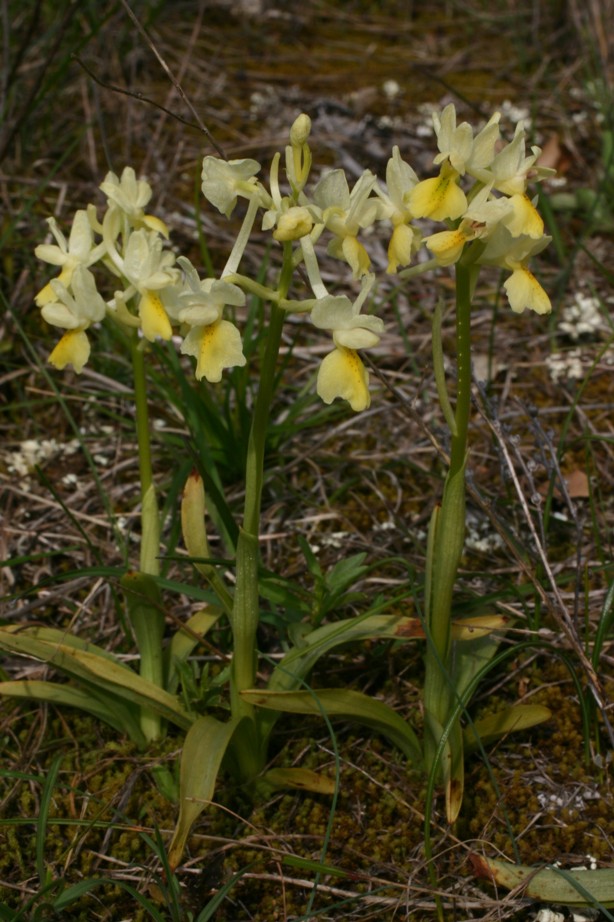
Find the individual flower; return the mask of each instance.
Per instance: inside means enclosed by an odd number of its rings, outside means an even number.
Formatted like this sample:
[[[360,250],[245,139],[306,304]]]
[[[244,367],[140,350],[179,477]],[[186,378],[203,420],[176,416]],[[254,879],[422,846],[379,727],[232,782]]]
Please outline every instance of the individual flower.
[[[125,167],[120,178],[111,170],[99,186],[107,197],[109,205],[127,217],[131,227],[138,229],[144,227],[161,233],[164,237],[168,238],[169,232],[165,223],[155,216],[145,214],[144,210],[152,195],[152,189],[146,180],[136,178],[135,170],[131,167]],[[115,233],[119,233],[120,227],[119,220],[116,224]]]
[[[174,256],[169,250],[163,250],[162,241],[157,233],[140,228],[129,235],[123,258],[119,254],[112,239],[108,239],[108,252],[113,262],[130,284],[131,288],[124,295],[126,299],[135,293],[139,294],[138,310],[143,334],[147,340],[152,341],[157,337],[168,340],[172,337],[172,327],[162,299],[163,293],[177,282],[179,275],[178,271],[174,266]],[[105,238],[107,228],[105,222]]]
[[[195,269],[187,259],[180,257],[179,262],[185,273],[185,287],[169,304],[169,311],[173,317],[190,328],[181,347],[181,353],[196,357],[196,376],[199,381],[204,377],[210,382],[215,383],[221,380],[222,371],[226,368],[245,365],[246,361],[243,351],[240,332],[232,322],[223,319],[223,312],[226,305],[241,306],[245,303],[245,293],[234,284],[209,278],[201,281]]]
[[[317,301],[311,312],[312,323],[319,328],[332,331],[335,348],[321,363],[317,381],[317,392],[325,403],[331,403],[337,396],[347,400],[355,411],[363,410],[371,404],[368,386],[369,376],[356,350],[371,347],[378,343],[384,328],[383,321],[379,317],[361,314],[361,308],[374,282],[374,276],[370,275],[365,280],[360,294],[353,304],[346,296],[327,296]]]
[[[94,246],[93,232],[86,210],[78,210],[74,217],[68,241],[57,225],[55,218],[51,217],[46,220],[57,244],[42,244],[37,246],[34,251],[37,258],[52,265],[62,267],[58,279],[64,286],[69,286],[75,269],[79,266],[90,266],[104,254],[104,245]],[[40,307],[55,299],[55,293],[49,282],[35,297],[36,304]]]
[[[533,238],[541,238],[544,232],[544,222],[533,201],[525,194],[518,193],[510,196],[507,200],[509,204],[509,212],[504,222],[512,236],[528,235]]]
[[[471,228],[463,228],[462,224],[458,229],[454,230],[439,232],[426,238],[424,242],[427,247],[433,254],[439,266],[448,266],[457,262],[461,255],[465,245],[469,240],[474,239],[475,235]]]
[[[408,266],[420,242],[420,233],[410,225],[412,214],[407,205],[411,191],[418,182],[418,178],[411,166],[402,160],[398,146],[395,146],[387,165],[386,174],[387,193],[376,185],[375,190],[381,201],[380,216],[391,221],[393,229],[388,248],[388,266],[386,271],[391,274],[397,271],[398,266]]]
[[[531,146],[532,155],[526,156],[525,151],[526,134],[522,122],[519,122],[516,127],[514,139],[497,154],[489,168],[490,177],[494,188],[508,196],[524,195],[529,180],[534,180],[554,175],[556,171],[550,168],[536,166],[536,162],[541,154],[541,147]]]
[[[465,194],[458,184],[459,174],[446,159],[442,165],[439,175],[421,182],[414,187],[410,195],[408,205],[411,212],[416,218],[430,218],[436,221],[449,219],[454,221],[463,214],[467,207],[467,200]]]
[[[283,242],[298,240],[310,233],[314,225],[313,217],[307,208],[303,206],[290,206],[288,210],[282,213],[277,220],[277,226],[273,234],[274,239]]]
[[[543,250],[549,243],[551,238],[545,235],[538,239],[525,235],[514,237],[506,226],[500,224],[488,240],[484,251],[479,258],[478,263],[500,266],[511,271],[511,275],[504,283],[511,309],[518,314],[528,308],[539,314],[545,314],[551,312],[551,303],[549,297],[528,267],[530,258]]]
[[[328,247],[329,255],[345,260],[351,268],[355,278],[359,278],[369,272],[370,259],[363,245],[358,239],[359,231],[372,225],[378,216],[378,201],[369,196],[376,183],[376,176],[368,170],[364,172],[355,185],[351,192],[344,171],[339,169],[328,173],[319,181],[314,190],[313,197],[321,220],[334,236]]]
[[[440,266],[448,266],[458,261],[462,253],[466,243],[475,239],[487,237],[498,224],[507,219],[511,211],[511,207],[508,198],[491,198],[491,186],[486,186],[477,193],[465,212],[458,228],[436,233],[425,239],[426,247],[431,250]]]
[[[500,113],[495,113],[474,139],[472,128],[466,121],[457,126],[455,105],[447,105],[441,114],[433,113],[433,121],[440,153],[434,159],[434,164],[440,164],[447,160],[458,174],[462,175],[466,172],[478,178],[482,178],[484,169],[489,166],[493,159],[496,143],[499,137],[499,127]]]
[[[61,280],[55,279],[50,282],[54,300],[47,302],[42,308],[42,316],[50,324],[67,331],[56,346],[49,357],[50,363],[58,369],[62,369],[71,363],[77,373],[81,372],[90,355],[90,345],[86,332],[92,323],[99,322],[105,317],[107,306],[97,290],[94,277],[90,271],[83,266],[77,266],[72,273],[71,292]]]
[[[231,214],[235,207],[239,196],[249,199],[261,195],[264,191],[256,178],[256,174],[260,169],[260,165],[257,161],[250,159],[242,159],[226,161],[212,156],[206,156],[203,161],[201,178],[202,182],[201,188],[206,199],[228,218]]]

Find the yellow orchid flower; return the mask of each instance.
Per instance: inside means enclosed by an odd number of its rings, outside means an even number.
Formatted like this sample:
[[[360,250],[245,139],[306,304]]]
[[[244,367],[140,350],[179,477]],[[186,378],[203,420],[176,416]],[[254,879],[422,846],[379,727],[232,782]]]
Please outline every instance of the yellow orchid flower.
[[[255,174],[260,171],[260,165],[257,161],[250,159],[241,159],[225,161],[213,156],[206,156],[203,160],[201,177],[202,181],[201,188],[206,199],[227,217],[231,215],[239,196],[251,199],[259,196],[264,192],[263,187],[259,184]]]
[[[167,305],[168,313],[180,323],[190,327],[181,347],[181,352],[197,359],[196,376],[199,381],[203,378],[213,383],[220,382],[223,369],[246,365],[240,332],[233,323],[221,318],[226,305],[241,306],[245,304],[245,294],[239,287],[228,282],[208,278],[201,281],[196,270],[187,258],[180,256],[178,261],[184,272],[184,288],[177,294],[176,288],[170,295]]]
[[[67,330],[48,358],[50,363],[60,369],[71,363],[77,373],[81,372],[90,355],[90,344],[85,332],[91,324],[102,320],[106,316],[107,305],[98,292],[94,277],[90,271],[82,266],[77,266],[72,274],[71,291],[59,279],[54,279],[50,284],[54,300],[46,303],[41,311],[43,317],[49,324]]]
[[[70,285],[73,273],[77,266],[90,266],[104,254],[104,245],[94,246],[92,227],[86,210],[79,210],[75,213],[68,241],[57,225],[55,218],[51,217],[47,219],[50,230],[56,241],[57,245],[51,244],[42,244],[37,246],[34,251],[37,258],[52,265],[63,267],[57,280],[67,287]],[[49,282],[38,293],[35,297],[36,304],[41,307],[55,299],[55,293]]]
[[[326,403],[330,403],[337,397],[341,397],[349,402],[353,410],[361,411],[370,405],[370,397],[368,388],[369,376],[356,350],[371,347],[378,343],[384,328],[381,318],[370,315],[362,315],[360,311],[375,281],[373,274],[365,278],[360,294],[353,304],[346,296],[325,296],[317,301],[311,312],[311,320],[317,328],[332,330],[335,349],[325,357],[320,366],[317,381],[317,392]]]
[[[115,212],[115,216],[119,218],[119,213],[124,215],[134,229],[145,228],[161,234],[166,238],[170,236],[165,222],[155,216],[145,214],[144,209],[152,197],[152,190],[147,181],[143,179],[137,180],[133,167],[125,167],[120,178],[111,170],[100,185],[101,190],[106,194],[109,205]],[[120,221],[115,221],[115,236],[120,230],[121,226]]]
[[[351,268],[355,278],[359,278],[369,272],[370,259],[363,245],[358,240],[358,231],[372,225],[378,217],[379,209],[377,200],[370,197],[376,181],[376,176],[367,170],[359,178],[351,192],[343,170],[333,170],[322,178],[314,189],[313,196],[318,216],[334,236],[328,247],[328,254],[345,260]]]
[[[455,220],[461,216],[467,208],[467,198],[458,184],[459,174],[447,161],[442,164],[440,174],[436,177],[422,181],[413,188],[409,198],[409,209],[415,218],[430,218],[434,220]]]

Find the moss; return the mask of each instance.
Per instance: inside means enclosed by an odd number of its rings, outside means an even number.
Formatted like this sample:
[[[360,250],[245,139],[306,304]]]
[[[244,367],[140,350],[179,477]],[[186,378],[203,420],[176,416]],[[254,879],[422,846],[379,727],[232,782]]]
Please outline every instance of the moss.
[[[585,762],[580,709],[571,696],[572,686],[565,668],[556,662],[547,662],[528,669],[529,676],[535,685],[544,684],[531,698],[532,702],[546,705],[553,713],[550,721],[519,738],[512,737],[489,756],[489,770],[482,764],[474,764],[470,770],[464,809],[467,835],[478,838],[513,856],[513,842],[518,849],[521,861],[528,864],[563,859],[568,855],[583,856],[587,854],[606,860],[610,858],[612,838],[614,834],[611,779],[597,772],[593,764]]]

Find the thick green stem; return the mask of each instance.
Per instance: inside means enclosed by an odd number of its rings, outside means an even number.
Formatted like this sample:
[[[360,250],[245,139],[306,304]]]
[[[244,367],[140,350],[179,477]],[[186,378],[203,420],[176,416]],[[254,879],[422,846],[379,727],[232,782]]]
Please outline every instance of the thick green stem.
[[[129,613],[140,657],[140,675],[160,687],[164,688],[164,672],[162,644],[165,624],[165,618],[158,587],[151,577],[159,576],[160,522],[152,470],[149,423],[143,343],[134,335],[131,346],[134,378],[137,435],[141,492],[141,533],[140,572],[135,574],[130,587],[126,587]],[[159,738],[162,734],[162,725],[160,715],[142,707],[140,718],[141,727],[146,738],[151,741]]]
[[[254,722],[254,707],[241,698],[240,692],[255,686],[256,672],[256,634],[259,621],[258,548],[261,500],[264,472],[265,443],[271,404],[274,394],[277,362],[285,313],[273,300],[270,318],[248,445],[246,468],[244,517],[237,547],[236,582],[232,620],[234,652],[231,676],[231,705],[233,717],[247,717]],[[283,265],[278,290],[279,299],[286,297],[292,276],[292,250],[290,244],[285,244]],[[254,756],[242,747],[242,752],[238,753],[242,773],[249,775],[254,773]]]

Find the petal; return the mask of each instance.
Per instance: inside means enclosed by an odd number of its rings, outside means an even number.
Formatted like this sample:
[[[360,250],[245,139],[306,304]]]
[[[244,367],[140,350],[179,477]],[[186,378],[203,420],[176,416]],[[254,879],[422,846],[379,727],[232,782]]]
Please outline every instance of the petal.
[[[527,308],[534,310],[537,314],[548,314],[551,310],[551,303],[547,294],[532,273],[524,267],[519,267],[513,271],[512,275],[503,283],[513,312],[521,313]]]
[[[277,227],[273,234],[274,239],[281,241],[292,241],[297,240],[311,232],[314,222],[312,217],[307,208],[300,206],[295,206],[290,208],[287,212],[281,215],[277,223]]]
[[[70,253],[76,256],[79,260],[83,261],[87,260],[92,248],[93,236],[88,214],[86,210],[78,210],[75,214],[69,238],[68,247]]]
[[[340,347],[327,355],[322,362],[318,373],[317,384],[317,392],[326,404],[330,404],[337,397],[347,400],[354,411],[358,412],[367,408],[370,404],[370,396],[368,386],[369,376],[357,353],[353,350]]]
[[[345,259],[351,268],[354,278],[359,278],[368,273],[371,263],[369,255],[362,244],[353,236],[348,236],[343,238],[341,246],[342,252]]]
[[[168,316],[165,311],[160,298],[155,292],[146,290],[143,294],[139,306],[139,314],[141,321],[141,326],[144,337],[149,341],[153,341],[158,336],[164,340],[170,340],[172,335],[172,328]]]
[[[524,235],[534,238],[538,238],[542,237],[544,230],[544,223],[537,210],[529,198],[525,195],[515,194],[508,199],[511,206],[511,217],[505,221],[505,225],[514,237]]]
[[[59,281],[65,286],[71,285],[70,284],[74,270],[74,263],[69,262],[62,270],[59,276],[52,280],[40,290],[35,297],[35,302],[40,308],[53,301],[57,300],[57,296],[52,286],[51,281]]]
[[[336,296],[329,295],[317,301],[311,312],[311,319],[315,326],[321,329],[337,329],[349,326],[354,316],[352,303],[348,297],[344,295]]]
[[[79,328],[84,329],[83,322],[72,312],[68,306],[57,301],[53,301],[44,305],[41,312],[43,317],[47,323],[59,327],[63,329],[72,330]]]
[[[439,265],[444,266],[449,266],[456,262],[460,257],[467,238],[463,232],[459,229],[454,231],[445,231],[434,234],[425,240],[425,244],[435,256]]]
[[[347,329],[335,330],[333,336],[335,344],[353,350],[373,347],[379,342],[380,336],[374,331],[362,326],[355,326],[357,327]],[[375,320],[380,318],[370,318]]]
[[[35,256],[42,261],[52,265],[61,266],[64,264],[67,258],[67,253],[59,247],[54,244],[40,244],[34,249]]]
[[[467,207],[467,201],[464,193],[456,183],[457,175],[455,171],[447,170],[444,165],[439,176],[421,182],[412,190],[409,200],[409,208],[413,216],[418,218],[429,217],[434,220],[455,219],[461,216]]]
[[[418,178],[411,166],[402,160],[398,146],[393,146],[392,156],[388,162],[386,172],[386,183],[388,188],[388,192],[395,206],[400,210],[404,205],[404,197],[418,182]]]
[[[157,217],[152,215],[145,215],[143,218],[143,223],[148,229],[153,230],[161,234],[165,239],[169,239],[169,230],[164,221]]]
[[[184,354],[192,355],[197,358],[196,377],[200,381],[204,376],[209,382],[216,383],[220,381],[223,369],[238,366],[243,366],[247,363],[243,352],[241,336],[238,329],[229,321],[221,320],[208,326],[194,327],[187,335],[180,350]]]
[[[392,274],[396,272],[399,265],[406,266],[410,264],[412,257],[412,245],[414,236],[413,229],[405,224],[400,224],[394,228],[388,248],[388,262],[387,273]]]
[[[500,113],[495,112],[487,124],[478,134],[474,140],[472,152],[467,165],[467,169],[473,176],[476,171],[480,172],[491,165],[494,158],[496,144],[500,135],[499,125]]]
[[[348,183],[344,171],[340,169],[336,169],[329,172],[320,179],[313,191],[313,199],[318,206],[323,210],[333,207],[346,211],[350,208],[350,193]]]
[[[90,346],[88,338],[86,334],[83,330],[68,331],[61,339],[52,352],[49,357],[49,362],[55,367],[61,370],[68,364],[72,364],[76,373],[80,373],[89,358],[90,352]]]

